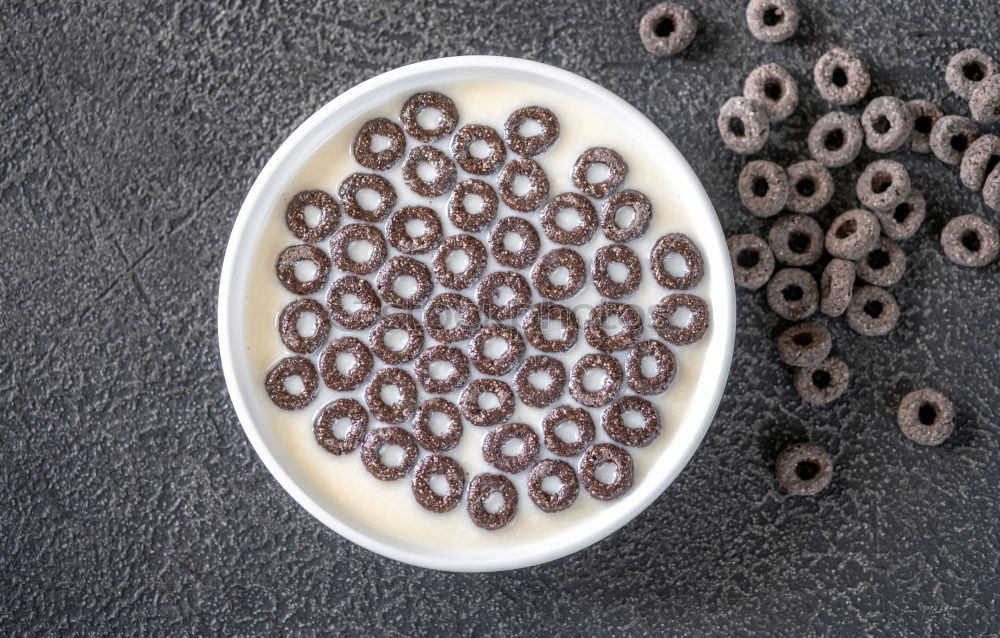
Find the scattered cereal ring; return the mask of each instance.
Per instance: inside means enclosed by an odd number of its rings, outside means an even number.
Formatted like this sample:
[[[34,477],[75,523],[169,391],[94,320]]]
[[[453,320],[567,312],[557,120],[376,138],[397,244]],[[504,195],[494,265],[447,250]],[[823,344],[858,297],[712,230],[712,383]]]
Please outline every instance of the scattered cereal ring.
[[[301,356],[291,356],[282,359],[268,370],[265,380],[265,389],[272,402],[278,407],[285,410],[295,410],[300,409],[310,404],[316,396],[318,389],[318,375],[315,367],[309,359]],[[300,379],[303,388],[297,393],[292,393],[285,385],[285,380],[296,377]]]
[[[425,339],[423,325],[415,316],[407,313],[393,313],[381,317],[369,333],[369,343],[374,354],[385,363],[391,365],[396,365],[409,362],[416,358],[423,348]],[[403,331],[406,335],[406,342],[401,348],[392,348],[386,343],[385,338],[390,331]]]
[[[415,498],[420,505],[431,512],[442,513],[452,510],[458,505],[464,492],[465,484],[465,472],[459,463],[451,457],[439,455],[430,455],[423,458],[416,464],[411,482],[411,488]],[[449,488],[445,494],[438,494],[432,487],[430,481],[433,476],[443,476]]]
[[[524,157],[532,157],[548,150],[557,139],[560,132],[559,121],[552,111],[539,106],[527,106],[514,111],[505,122],[504,130],[508,146],[515,153]],[[520,131],[524,123],[532,120],[540,127],[540,133],[524,136]]]
[[[688,47],[697,32],[698,22],[694,13],[686,7],[674,2],[661,2],[650,9],[644,14],[640,22],[640,39],[645,49],[650,53],[657,56],[670,56],[679,53]]]
[[[848,386],[849,380],[849,371],[847,365],[838,357],[831,355],[824,360],[821,364],[813,368],[796,368],[794,373],[793,384],[802,399],[811,405],[818,406],[826,405],[841,396]]]
[[[997,227],[982,217],[972,214],[953,217],[945,226],[941,234],[941,243],[946,257],[954,263],[968,267],[981,267],[987,265],[995,260],[1000,250],[1000,238]]]
[[[607,240],[617,242],[627,242],[641,237],[647,230],[652,217],[652,206],[647,196],[635,189],[615,192],[604,204],[600,218],[601,227]],[[627,209],[632,211],[631,219],[623,225],[619,225],[618,214],[623,209]]]
[[[537,231],[532,223],[524,217],[510,216],[501,219],[490,233],[489,240],[490,250],[498,264],[507,268],[521,269],[533,264],[537,258],[540,246],[540,238]],[[510,234],[519,238],[519,247],[515,249],[507,249],[507,238]]]
[[[593,442],[596,432],[596,428],[590,413],[586,409],[574,407],[567,405],[560,405],[550,411],[543,417],[541,425],[545,447],[557,456],[570,457],[578,455]],[[567,440],[559,434],[560,426],[565,423],[572,423],[576,430],[575,440]]]
[[[986,124],[1000,120],[1000,72],[983,82],[974,90],[969,102],[971,114],[976,121]]]
[[[975,89],[1000,71],[1000,64],[985,52],[978,48],[968,48],[953,55],[946,68],[945,75],[946,82],[951,90],[966,100],[970,99]]]
[[[454,162],[443,151],[431,146],[418,146],[409,151],[403,164],[402,171],[404,181],[413,192],[423,197],[436,197],[444,194],[453,188],[456,182],[457,173]],[[420,176],[418,169],[421,164],[426,164],[432,167],[435,174],[433,179],[427,180]]]
[[[911,189],[911,180],[906,168],[896,161],[883,159],[874,161],[868,164],[858,179],[856,186],[856,194],[862,205],[875,211],[891,210],[906,200]]]
[[[352,144],[352,153],[356,161],[362,166],[371,170],[388,170],[402,158],[405,149],[406,143],[402,128],[391,120],[384,118],[376,118],[366,122],[359,130]],[[376,136],[386,138],[390,144],[380,151],[372,151],[372,142]]]
[[[376,277],[376,287],[383,300],[391,306],[401,309],[417,309],[427,300],[433,288],[433,283],[430,272],[426,265],[412,258],[403,256],[397,256],[390,259],[380,268]],[[405,296],[395,290],[394,286],[403,277],[412,278],[415,282],[412,292]]]
[[[875,247],[878,241],[881,228],[878,218],[869,211],[862,209],[853,209],[840,214],[832,222],[825,236],[825,248],[831,256],[851,261],[859,259]]]
[[[629,349],[637,343],[643,329],[643,324],[641,316],[635,306],[616,302],[602,302],[591,310],[584,325],[584,334],[586,342],[592,347],[603,352],[614,352]],[[609,334],[606,329],[605,324],[610,317],[616,317],[621,325],[622,329],[614,335]]]
[[[388,216],[396,202],[397,196],[395,190],[390,182],[380,175],[368,173],[353,173],[343,180],[339,188],[338,193],[347,215],[358,220],[371,223],[380,223]],[[364,208],[358,200],[358,195],[363,190],[370,190],[379,195],[379,203],[372,209]]]
[[[652,339],[637,344],[629,353],[625,366],[625,379],[630,389],[634,392],[641,395],[657,395],[665,391],[673,381],[676,371],[676,361],[672,352],[660,342]],[[643,369],[643,360],[648,357],[652,358],[655,366],[655,373],[651,376],[645,376]]]
[[[937,121],[944,115],[940,108],[931,102],[923,99],[910,100],[907,104],[914,117],[914,128],[910,142],[910,148],[913,152],[922,153],[931,153],[930,134]]]
[[[350,453],[360,445],[365,436],[368,427],[369,417],[367,412],[358,400],[347,398],[340,398],[329,403],[318,412],[313,423],[313,433],[317,443],[330,453],[336,455],[342,455]],[[335,433],[333,428],[334,422],[341,419],[349,420],[349,425],[343,437],[338,437]]]
[[[503,167],[497,181],[497,185],[501,198],[506,205],[519,212],[530,212],[538,208],[549,194],[549,182],[544,170],[539,164],[529,159],[523,158],[510,161]],[[527,178],[529,185],[528,189],[524,194],[518,195],[513,185],[519,176]]]
[[[411,255],[422,254],[434,249],[441,243],[443,235],[443,228],[440,220],[433,209],[423,206],[406,206],[394,212],[389,218],[386,228],[389,243],[402,253]],[[411,234],[408,227],[413,220],[423,226],[422,232],[415,236]]]
[[[745,234],[729,237],[727,242],[734,274],[735,283],[739,286],[752,290],[756,290],[765,285],[770,278],[775,268],[775,260],[772,250],[765,240],[753,234]]]
[[[603,147],[591,147],[584,151],[576,160],[571,175],[574,185],[585,194],[596,199],[602,199],[610,194],[618,188],[624,180],[629,168],[623,158],[614,150]],[[588,174],[590,168],[597,165],[603,165],[608,169],[608,175],[602,181],[592,182]],[[584,205],[575,199],[562,205],[575,208],[579,211],[582,219],[584,212],[580,209]],[[587,219],[594,218],[594,224],[584,221],[587,226],[596,226],[596,212],[592,216],[588,214]],[[594,207],[587,202],[592,212]]]
[[[800,19],[800,14],[796,0],[751,0],[746,9],[746,19],[747,25],[753,37],[764,42],[775,43],[785,41],[795,33]]]
[[[661,431],[661,424],[659,416],[653,404],[644,398],[632,395],[627,395],[622,397],[604,411],[602,415],[602,426],[609,438],[620,444],[633,447],[645,447],[655,439]],[[637,427],[628,426],[625,422],[624,415],[630,412],[637,412],[642,419],[642,425]]]
[[[785,208],[795,213],[810,214],[818,211],[829,202],[832,197],[834,190],[833,180],[827,168],[815,160],[804,160],[791,165],[786,169],[789,182],[789,193]]]
[[[741,96],[728,99],[720,109],[717,120],[717,125],[724,145],[732,151],[741,154],[752,154],[761,150],[765,144],[768,138],[770,126],[767,112],[762,104]]]
[[[579,482],[575,471],[571,465],[565,461],[554,459],[543,459],[530,471],[527,487],[529,496],[538,508],[545,512],[550,513],[565,510],[573,504],[579,493]],[[555,492],[550,492],[544,489],[543,485],[544,479],[554,476],[561,484]]]
[[[898,305],[893,295],[887,290],[877,286],[861,286],[854,291],[845,314],[849,326],[856,332],[864,336],[883,336],[893,330],[898,321],[900,313]]]
[[[290,201],[286,209],[286,225],[296,238],[307,243],[316,243],[327,237],[336,229],[340,222],[340,209],[335,199],[328,192],[316,189],[298,192]],[[312,206],[319,210],[319,220],[313,227],[306,222],[305,211],[307,206]]]
[[[376,371],[366,388],[364,394],[365,401],[371,414],[380,421],[390,424],[400,423],[408,419],[416,411],[417,395],[417,385],[413,378],[403,368],[382,368]],[[396,401],[391,404],[387,403],[382,397],[382,388],[396,386],[399,395]]]
[[[812,157],[825,167],[832,168],[846,166],[856,159],[864,142],[864,132],[859,117],[840,111],[833,111],[825,114],[816,122],[810,131],[807,142]]]
[[[330,328],[329,314],[321,304],[309,298],[298,298],[286,305],[279,314],[278,323],[278,330],[282,342],[290,351],[301,354],[310,354],[326,341]],[[307,314],[313,315],[312,332],[307,336],[301,334],[298,329],[298,324],[302,316]]]
[[[964,153],[961,163],[960,176],[962,183],[968,188],[974,191],[981,191],[988,175],[1000,164],[1000,137],[990,134],[986,134],[975,140]]]
[[[412,435],[404,429],[399,427],[385,427],[372,430],[367,435],[361,449],[361,459],[364,466],[375,478],[385,481],[397,480],[409,473],[416,463],[419,452],[416,441]],[[387,465],[380,454],[387,447],[396,447],[402,450],[402,457],[397,465]]]
[[[458,229],[470,232],[478,232],[486,229],[492,223],[496,216],[499,204],[499,198],[492,186],[481,180],[469,178],[458,183],[449,201],[448,210],[448,218]],[[478,211],[474,212],[470,211],[466,200],[471,196],[481,199],[481,205]]]
[[[579,463],[579,471],[582,484],[589,494],[596,499],[605,501],[612,500],[620,496],[632,486],[634,479],[634,463],[630,454],[622,448],[610,443],[599,443],[591,446],[585,451]],[[610,463],[616,467],[615,479],[610,483],[606,483],[597,476],[598,468]]]
[[[900,280],[906,269],[906,255],[899,246],[889,238],[883,236],[878,238],[873,248],[868,251],[863,257],[856,261],[856,276],[866,282],[879,286],[892,286]]]
[[[556,301],[568,299],[578,293],[582,288],[586,279],[586,270],[583,259],[578,253],[568,248],[558,248],[543,255],[531,270],[531,280],[539,294],[544,297]],[[565,269],[568,273],[566,283],[557,283],[552,280],[552,276],[560,269]]]
[[[439,397],[433,397],[421,402],[415,413],[412,428],[414,436],[420,445],[432,453],[441,453],[455,448],[460,441],[463,434],[463,427],[458,407],[446,399]],[[431,429],[431,417],[433,413],[441,414],[448,418],[448,429],[438,435]]]
[[[678,290],[688,290],[696,286],[702,279],[704,272],[704,262],[700,251],[694,243],[688,236],[681,233],[671,233],[658,238],[651,250],[649,256],[652,273],[657,282],[664,288]],[[684,259],[685,271],[682,275],[673,275],[664,263],[664,259],[673,253]]]
[[[302,295],[312,294],[320,291],[325,284],[330,268],[330,260],[326,253],[317,247],[309,244],[303,244],[285,247],[279,255],[275,267],[276,274],[279,280],[286,289],[295,294]],[[313,264],[315,270],[308,280],[301,280],[296,273],[296,265],[301,262],[309,262]]]
[[[496,172],[503,163],[506,156],[506,150],[502,139],[497,131],[491,127],[483,125],[466,125],[459,129],[452,140],[451,149],[455,160],[464,171],[477,175],[488,175]],[[489,148],[489,154],[485,157],[479,157],[471,151],[472,144],[480,140]]]
[[[828,316],[841,316],[846,310],[850,301],[856,276],[856,267],[853,262],[836,258],[830,261],[822,272],[820,282],[820,297],[819,306],[821,311]]]
[[[601,247],[595,252],[591,277],[598,292],[603,296],[610,299],[620,299],[631,295],[638,289],[642,278],[642,267],[638,256],[628,247],[622,244],[614,244]],[[626,271],[624,278],[620,280],[615,279],[610,270],[613,263],[623,265]]]
[[[454,102],[447,96],[438,92],[428,91],[415,94],[404,103],[400,116],[404,128],[407,134],[421,142],[428,143],[442,138],[454,131],[458,121],[458,112]],[[418,115],[425,109],[432,109],[438,111],[440,115],[437,125],[432,129],[426,129],[418,122]]]
[[[769,63],[757,67],[749,73],[744,82],[744,97],[761,103],[771,122],[783,120],[792,114],[798,105],[798,91],[796,81],[787,70],[779,65],[773,63]]]
[[[348,330],[359,330],[371,326],[377,319],[381,310],[381,301],[370,283],[355,276],[345,276],[335,282],[328,291],[327,300],[332,320],[339,325]],[[344,304],[344,297],[355,297],[361,304],[359,308],[348,311]]]
[[[903,397],[897,412],[897,422],[903,434],[916,443],[927,446],[936,446],[942,444],[951,434],[954,428],[956,412],[954,404],[943,394],[931,388],[924,388],[912,392]]]
[[[499,424],[510,418],[513,414],[515,403],[514,393],[508,384],[499,379],[491,378],[479,378],[471,381],[462,392],[459,402],[459,407],[463,416],[475,426],[486,427]],[[486,395],[493,395],[497,400],[497,405],[493,407],[484,407],[480,398]]]
[[[784,268],[777,271],[768,283],[766,290],[766,296],[769,307],[779,316],[792,321],[802,320],[812,315],[818,308],[819,294],[816,282],[812,275],[806,271],[799,268]]]
[[[987,176],[982,189],[984,203],[993,210],[1000,211],[1000,168],[994,168]]]
[[[435,279],[443,286],[456,290],[463,290],[470,286],[480,278],[485,270],[487,262],[487,255],[485,246],[477,239],[469,234],[448,236],[435,253],[432,264]],[[452,269],[448,258],[454,253],[465,253],[466,264],[462,270],[457,272]]]
[[[569,351],[577,342],[579,329],[577,317],[571,309],[561,305],[546,301],[533,305],[521,321],[522,328],[529,343],[540,351],[548,353]],[[550,338],[543,328],[543,323],[547,326],[552,322],[558,322],[562,326],[558,338]]]
[[[481,321],[479,310],[475,303],[470,299],[457,293],[443,293],[435,296],[424,310],[423,321],[429,335],[434,339],[443,343],[450,343],[464,341],[473,335],[479,328]],[[452,327],[447,327],[447,322],[442,319],[442,315],[457,319]]]
[[[535,407],[544,407],[558,400],[562,395],[566,386],[567,376],[564,366],[559,360],[547,355],[534,355],[526,359],[514,377],[514,389],[519,399],[528,406]],[[548,383],[541,388],[532,382],[531,377],[538,373],[543,373],[549,377]]]
[[[437,345],[426,349],[418,355],[414,363],[414,372],[420,384],[428,394],[448,394],[456,391],[465,386],[468,381],[470,373],[468,359],[459,348],[447,345]],[[434,375],[431,367],[434,362],[444,362],[451,365],[451,371],[445,376],[440,378]]]
[[[789,185],[787,173],[784,168],[772,162],[764,160],[752,160],[742,170],[738,179],[738,191],[743,206],[756,216],[763,218],[773,216],[785,208],[789,194]]]
[[[789,494],[801,496],[809,496],[814,495],[826,489],[832,480],[833,467],[830,455],[819,445],[812,443],[799,443],[786,446],[779,455],[775,463],[775,475],[778,482]]]
[[[893,209],[876,213],[883,233],[892,240],[900,241],[913,236],[922,224],[926,214],[926,203],[923,195],[919,190],[911,188],[909,197]]]
[[[474,524],[483,529],[492,531],[501,528],[510,522],[516,513],[518,498],[516,489],[512,482],[506,476],[499,474],[483,473],[473,477],[469,484],[467,507],[468,513]],[[504,502],[497,511],[492,512],[486,508],[485,503],[493,493],[500,494]]]
[[[689,345],[698,341],[703,337],[709,325],[709,312],[707,304],[702,298],[691,294],[678,293],[665,296],[652,310],[652,325],[657,334],[670,344],[677,346]],[[690,317],[684,325],[674,324],[673,319],[677,311],[683,308],[690,312]]]
[[[527,310],[531,302],[531,288],[526,279],[520,274],[510,271],[499,271],[488,274],[476,288],[476,299],[484,315],[496,321],[505,321],[521,315]],[[509,289],[513,297],[498,304],[497,297],[502,289]]]
[[[486,433],[484,438],[482,452],[485,460],[499,470],[513,474],[525,470],[533,463],[539,452],[540,446],[537,434],[528,425],[521,423],[509,423]],[[503,452],[503,446],[512,440],[517,440],[521,442],[520,451],[515,455],[508,455]]]
[[[905,102],[898,98],[890,96],[881,96],[874,99],[866,106],[861,117],[861,122],[865,132],[865,140],[868,148],[876,152],[885,153],[891,152],[901,147],[910,140],[914,129],[915,116]]]
[[[336,232],[330,242],[332,263],[341,271],[358,275],[369,274],[376,271],[384,262],[388,253],[386,241],[380,230],[375,225],[355,223],[344,226]],[[367,243],[371,248],[367,257],[362,261],[355,260],[351,255],[351,246],[356,242]]]
[[[582,405],[589,407],[600,407],[608,404],[616,397],[624,377],[621,365],[615,358],[607,354],[597,353],[588,353],[577,360],[570,371],[569,389],[570,395]],[[604,379],[601,386],[595,390],[587,389],[585,376],[590,369],[604,370]]]
[[[497,323],[482,326],[475,334],[468,345],[468,353],[473,364],[481,373],[496,376],[502,376],[514,369],[526,350],[524,340],[515,328]],[[505,348],[498,358],[487,353],[487,348],[489,341],[495,339],[502,340],[505,344]]]
[[[584,245],[588,243],[596,230],[598,223],[598,215],[592,203],[585,197],[576,193],[566,192],[558,195],[544,205],[540,214],[541,225],[544,233],[553,243],[568,245]],[[576,212],[578,223],[570,229],[564,228],[559,222],[559,214],[565,210],[572,210]]]
[[[320,374],[326,386],[335,391],[349,392],[355,390],[366,380],[374,365],[374,361],[371,351],[357,338],[350,336],[343,336],[331,341],[321,353],[319,361],[319,368]],[[337,363],[338,354],[349,354],[354,361],[347,370],[341,370]]]
[[[814,81],[820,94],[825,100],[842,105],[853,105],[860,101],[868,92],[871,82],[869,73],[865,65],[856,55],[841,48],[834,48],[821,56],[814,67],[813,72]]]
[[[822,363],[830,353],[832,346],[832,338],[827,328],[818,322],[803,322],[790,327],[780,334],[777,340],[777,348],[780,358],[788,365],[795,367],[805,367],[812,368]]]
[[[816,220],[805,215],[793,214],[787,214],[780,217],[773,223],[768,233],[768,242],[776,260],[780,263],[793,266],[801,266],[810,265],[818,262],[823,253],[824,239],[823,229]]]
[[[930,144],[932,152],[943,163],[956,166],[960,165],[965,152],[970,145],[980,136],[979,128],[973,121],[966,117],[955,115],[947,115],[940,118],[933,127],[930,136]]]

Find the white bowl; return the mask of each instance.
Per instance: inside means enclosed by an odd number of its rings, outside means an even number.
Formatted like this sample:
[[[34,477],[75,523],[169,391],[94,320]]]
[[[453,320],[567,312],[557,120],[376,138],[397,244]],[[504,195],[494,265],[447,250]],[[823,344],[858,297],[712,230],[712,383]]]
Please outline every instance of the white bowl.
[[[255,181],[236,219],[222,268],[219,298],[219,335],[222,364],[232,402],[248,438],[261,459],[285,490],[314,516],[342,536],[381,555],[418,566],[451,571],[489,571],[519,568],[556,559],[593,544],[621,527],[651,504],[678,475],[699,445],[714,416],[728,377],[734,340],[735,300],[731,268],[726,242],[712,204],[688,163],[662,132],[633,107],[601,86],[566,71],[536,62],[504,57],[470,56],[431,60],[388,71],[345,92],[314,113],[285,140]],[[290,457],[266,435],[266,423],[252,397],[261,380],[250,374],[246,360],[242,303],[249,261],[258,237],[274,202],[302,162],[338,130],[393,96],[422,87],[470,79],[514,80],[545,85],[585,100],[638,134],[671,175],[671,188],[704,230],[698,238],[709,274],[713,326],[705,352],[701,375],[691,398],[690,417],[674,436],[648,475],[638,481],[609,514],[596,518],[574,534],[556,536],[545,541],[470,554],[433,548],[423,549],[386,539],[359,528],[318,501],[296,477]]]

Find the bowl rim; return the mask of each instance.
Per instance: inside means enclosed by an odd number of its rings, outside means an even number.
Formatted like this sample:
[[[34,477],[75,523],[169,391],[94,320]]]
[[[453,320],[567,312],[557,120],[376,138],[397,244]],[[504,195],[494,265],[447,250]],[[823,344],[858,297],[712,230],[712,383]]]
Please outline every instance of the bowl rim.
[[[633,106],[604,87],[571,72],[539,62],[500,56],[454,56],[423,61],[390,70],[363,82],[335,97],[300,124],[274,152],[252,185],[240,209],[231,232],[221,270],[218,304],[219,351],[228,393],[243,430],[261,461],[282,487],[310,514],[341,536],[373,552],[412,565],[445,571],[480,572],[522,568],[561,558],[602,540],[635,518],[663,493],[687,464],[712,423],[728,379],[735,337],[735,291],[726,242],[717,214],[700,181],[684,157],[662,131]],[[674,172],[674,181],[685,185],[691,199],[684,203],[706,222],[703,236],[711,245],[701,245],[714,278],[721,278],[721,285],[713,284],[713,331],[719,331],[723,349],[717,358],[718,374],[710,396],[703,398],[700,421],[695,428],[689,422],[683,430],[686,440],[666,474],[639,499],[616,516],[599,519],[568,541],[517,545],[476,558],[435,555],[432,548],[415,549],[385,541],[351,525],[317,502],[288,472],[274,454],[251,415],[250,400],[237,372],[235,333],[243,333],[237,327],[242,321],[239,255],[254,218],[265,214],[285,183],[276,181],[279,170],[286,160],[311,138],[327,139],[332,132],[323,126],[349,105],[404,78],[460,70],[515,72],[568,85],[616,108],[650,141]],[[681,441],[673,440],[666,450],[673,450]]]

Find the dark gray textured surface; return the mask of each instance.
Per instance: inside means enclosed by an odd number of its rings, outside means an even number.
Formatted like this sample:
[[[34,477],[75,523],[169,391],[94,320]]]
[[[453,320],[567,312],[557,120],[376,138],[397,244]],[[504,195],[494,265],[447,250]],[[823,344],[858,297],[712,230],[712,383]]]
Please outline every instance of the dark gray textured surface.
[[[957,172],[928,157],[900,155],[929,200],[928,223],[908,242],[909,270],[895,290],[903,309],[901,324],[887,339],[856,339],[841,321],[827,321],[854,374],[849,393],[829,409],[808,409],[798,399],[770,341],[784,325],[766,311],[762,294],[739,293],[740,321],[732,377],[716,422],[689,467],[659,501],[611,539],[556,563],[512,573],[473,576],[437,573],[395,564],[341,540],[300,509],[257,461],[229,405],[215,346],[215,294],[225,241],[243,196],[270,153],[305,115],[360,80],[402,64],[443,55],[489,53],[528,57],[579,72],[625,97],[664,129],[689,159],[715,202],[727,232],[765,229],[739,208],[734,184],[742,159],[724,152],[713,127],[716,109],[758,62],[777,61],[795,72],[807,104],[779,128],[765,155],[787,162],[805,154],[804,135],[822,109],[807,74],[818,54],[835,43],[855,50],[872,63],[875,93],[930,97],[952,112],[967,112],[944,84],[943,67],[951,53],[975,43],[1000,56],[1000,6],[995,1],[803,0],[804,20],[797,37],[779,46],[752,41],[736,0],[690,0],[703,24],[690,50],[675,59],[654,60],[640,47],[636,27],[647,2],[507,3],[404,2],[383,6],[359,2],[259,3],[8,3],[0,14],[4,132],[0,189],[5,228],[0,237],[0,508],[0,621],[6,633],[310,634],[640,634],[731,635],[735,633],[975,635],[996,632],[1000,615],[1000,285],[1000,263],[972,272],[945,262],[936,238],[952,215],[977,211],[999,219],[958,182]],[[917,448],[900,435],[891,414],[903,394],[926,382],[952,395],[959,408],[957,433],[941,448]],[[816,499],[785,498],[771,480],[770,464],[781,443],[808,437],[829,446],[837,468],[831,489]],[[848,169],[839,169],[835,211],[853,202]]]

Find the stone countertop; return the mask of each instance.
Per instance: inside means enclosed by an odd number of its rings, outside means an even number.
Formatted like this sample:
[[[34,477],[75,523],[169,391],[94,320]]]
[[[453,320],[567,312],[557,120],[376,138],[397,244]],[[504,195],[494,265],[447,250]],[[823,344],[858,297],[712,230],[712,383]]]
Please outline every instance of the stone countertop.
[[[944,259],[937,237],[947,218],[974,211],[1000,221],[934,157],[899,154],[929,201],[928,221],[907,247],[908,273],[894,289],[903,310],[899,327],[884,339],[855,337],[841,320],[825,320],[853,374],[849,392],[829,408],[813,410],[798,399],[772,342],[785,324],[767,310],[762,294],[740,291],[736,353],[726,395],[704,443],[674,485],[645,512],[608,540],[552,564],[502,574],[441,574],[385,560],[338,537],[301,509],[269,475],[246,441],[229,401],[217,359],[215,299],[223,251],[240,202],[266,159],[304,117],[352,85],[395,66],[445,55],[483,53],[527,57],[578,72],[628,99],[671,137],[703,180],[728,233],[766,230],[739,206],[734,181],[745,160],[724,150],[714,126],[716,110],[757,63],[785,64],[798,79],[805,103],[775,133],[763,155],[787,163],[805,155],[804,135],[824,108],[811,84],[811,63],[835,44],[854,50],[871,64],[874,94],[930,98],[950,112],[968,113],[944,83],[944,64],[959,49],[977,44],[1000,56],[1000,5],[994,0],[802,0],[803,23],[792,41],[772,46],[752,39],[743,21],[743,1],[689,0],[702,22],[692,47],[673,59],[653,59],[640,46],[636,26],[648,2],[272,2],[8,2],[0,19],[4,134],[0,195],[7,227],[0,237],[0,405],[0,505],[0,622],[13,634],[229,634],[656,635],[817,634],[980,635],[997,629],[1000,605],[1000,264],[965,270]],[[958,430],[938,448],[915,447],[898,432],[893,414],[902,395],[926,383],[940,388],[958,404]],[[787,498],[772,481],[771,464],[783,442],[817,440],[834,454],[833,486],[817,498]],[[833,211],[852,205],[852,169],[839,169]]]

